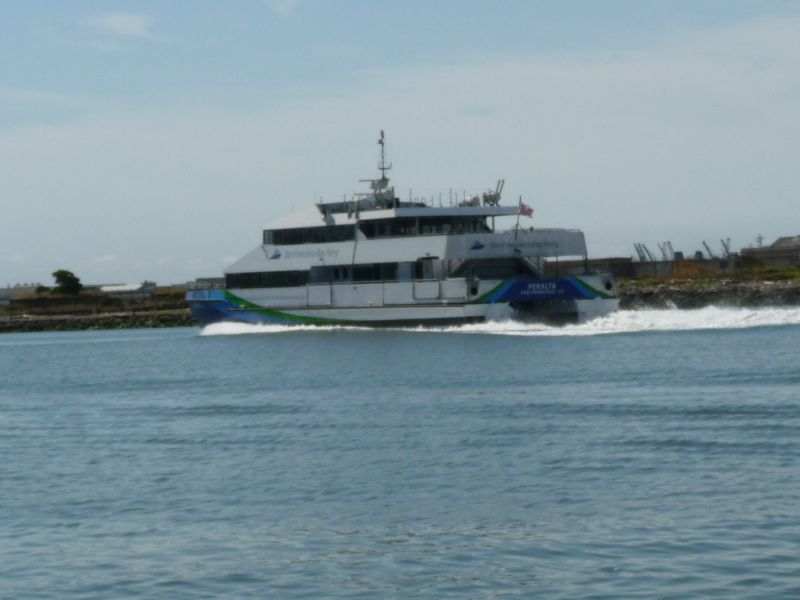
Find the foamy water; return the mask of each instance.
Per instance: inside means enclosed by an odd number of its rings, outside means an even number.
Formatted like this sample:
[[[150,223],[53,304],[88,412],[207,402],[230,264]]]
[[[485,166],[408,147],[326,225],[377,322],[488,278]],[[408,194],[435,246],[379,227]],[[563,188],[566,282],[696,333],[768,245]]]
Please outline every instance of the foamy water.
[[[483,323],[433,328],[426,327],[402,328],[403,331],[520,336],[586,336],[657,331],[680,331],[726,329],[791,325],[800,325],[800,307],[724,308],[712,306],[693,310],[671,309],[620,311],[606,317],[596,319],[580,324],[557,327],[534,323],[527,323],[506,318]],[[219,335],[274,334],[310,331],[372,330],[367,327],[340,326],[280,325],[254,325],[239,323],[217,323],[205,327],[199,335],[210,336]]]

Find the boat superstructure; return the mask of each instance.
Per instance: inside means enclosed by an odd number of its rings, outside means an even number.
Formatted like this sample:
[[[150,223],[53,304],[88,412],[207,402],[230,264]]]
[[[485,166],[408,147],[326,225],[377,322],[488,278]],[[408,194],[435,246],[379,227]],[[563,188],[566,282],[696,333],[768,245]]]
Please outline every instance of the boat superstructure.
[[[587,259],[585,236],[580,230],[519,228],[519,215],[531,210],[524,204],[501,206],[502,179],[494,190],[442,207],[418,200],[401,201],[390,186],[384,152],[385,140],[382,130],[379,142],[381,151],[380,178],[367,180],[371,190],[340,202],[320,203],[263,229],[262,243],[225,270],[225,286],[190,289],[186,299],[201,326],[222,320],[252,323],[385,325],[398,324],[435,324],[485,320],[500,306],[509,306],[517,316],[557,322],[577,321],[610,313],[618,308],[615,283],[610,275],[589,273],[561,276],[548,275],[547,262],[564,257]],[[517,217],[516,226],[503,231],[495,227],[497,218]]]

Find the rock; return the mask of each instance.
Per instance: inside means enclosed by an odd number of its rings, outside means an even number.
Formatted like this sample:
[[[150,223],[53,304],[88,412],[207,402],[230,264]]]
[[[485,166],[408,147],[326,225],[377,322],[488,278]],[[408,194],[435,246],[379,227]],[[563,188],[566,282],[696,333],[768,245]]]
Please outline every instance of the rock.
[[[682,284],[672,281],[668,283],[650,283],[640,284],[634,281],[620,282],[620,307],[625,308],[660,308],[672,306],[679,308],[699,308],[711,305],[738,306],[783,306],[800,304],[800,282],[792,281],[754,281],[734,282],[727,280],[698,282],[689,280]]]
[[[24,316],[16,316],[0,319],[0,333],[10,332],[56,331],[164,327],[176,327],[195,326],[196,324],[190,310],[186,308],[140,313],[102,313],[91,315]]]

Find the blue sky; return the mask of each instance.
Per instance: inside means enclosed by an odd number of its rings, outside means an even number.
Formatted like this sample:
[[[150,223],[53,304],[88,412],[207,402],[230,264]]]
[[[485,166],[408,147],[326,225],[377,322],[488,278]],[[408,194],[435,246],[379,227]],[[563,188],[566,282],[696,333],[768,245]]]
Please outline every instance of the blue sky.
[[[729,236],[735,247],[748,246],[759,232],[768,239],[798,232],[800,93],[800,6],[795,2],[694,1],[540,2],[416,1],[394,2],[296,0],[65,2],[2,2],[0,47],[0,284],[34,281],[49,283],[51,271],[68,267],[87,282],[178,281],[218,274],[228,262],[258,243],[260,226],[321,196],[333,199],[357,190],[357,181],[374,173],[377,130],[386,128],[397,190],[435,196],[450,189],[480,191],[505,177],[507,203],[521,195],[536,208],[534,225],[584,228],[592,255],[632,255],[634,241],[665,241],[688,253]]]

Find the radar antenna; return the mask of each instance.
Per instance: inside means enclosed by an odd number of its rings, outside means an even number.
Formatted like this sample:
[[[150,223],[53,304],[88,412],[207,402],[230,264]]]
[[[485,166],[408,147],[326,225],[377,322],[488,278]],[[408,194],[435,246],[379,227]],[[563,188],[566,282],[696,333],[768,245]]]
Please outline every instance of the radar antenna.
[[[378,167],[381,172],[381,177],[377,179],[365,179],[360,181],[369,183],[372,191],[371,194],[359,194],[359,196],[367,196],[367,203],[371,202],[373,206],[377,205],[383,208],[391,207],[394,203],[396,199],[394,195],[394,188],[389,186],[389,181],[386,172],[392,168],[392,164],[387,164],[385,158],[385,135],[384,130],[381,130],[378,142],[381,148],[380,153],[380,161]]]
[[[381,147],[381,161],[379,167],[381,171],[382,175],[382,179],[387,180],[386,172],[392,168],[392,166],[390,163],[387,167],[385,160],[385,137],[384,130],[380,130],[380,138],[378,143]]]

